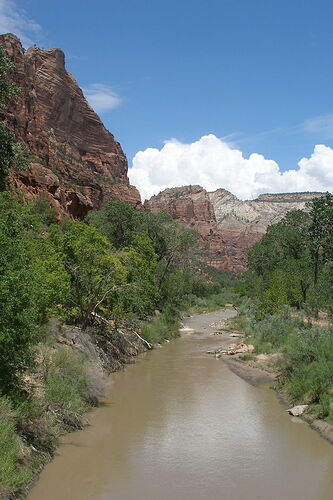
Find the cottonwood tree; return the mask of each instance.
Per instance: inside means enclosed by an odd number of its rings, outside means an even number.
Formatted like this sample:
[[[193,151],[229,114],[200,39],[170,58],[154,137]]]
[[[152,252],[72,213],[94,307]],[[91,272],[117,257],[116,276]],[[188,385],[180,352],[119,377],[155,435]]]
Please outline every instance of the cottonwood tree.
[[[71,316],[76,319],[85,328],[91,323],[97,315],[102,314],[109,317],[113,314],[109,307],[112,295],[125,283],[127,271],[114,251],[108,239],[97,230],[94,226],[88,225],[83,222],[64,220],[63,223],[50,229],[50,236],[57,249],[61,252],[64,265],[70,277],[71,290],[68,304]]]

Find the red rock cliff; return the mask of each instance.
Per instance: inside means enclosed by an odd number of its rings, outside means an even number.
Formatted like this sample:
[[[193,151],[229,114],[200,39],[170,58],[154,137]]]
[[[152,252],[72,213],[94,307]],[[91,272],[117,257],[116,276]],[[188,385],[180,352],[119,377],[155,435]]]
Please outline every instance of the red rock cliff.
[[[14,64],[14,68],[11,77],[21,90],[18,96],[11,101],[2,119],[6,120],[8,126],[36,157],[28,172],[15,175],[15,181],[19,187],[33,194],[42,193],[49,197],[54,205],[60,207],[76,217],[83,217],[91,207],[99,208],[110,199],[119,199],[135,206],[140,205],[140,196],[136,188],[130,185],[127,175],[127,161],[120,145],[106,129],[98,116],[89,105],[73,76],[66,71],[64,53],[59,49],[42,50],[33,46],[25,52],[17,36],[10,34],[0,36],[0,40]]]
[[[228,191],[222,189],[209,193],[200,186],[186,186],[172,189],[167,189],[145,202],[145,208],[153,212],[165,210],[182,223],[198,230],[200,237],[199,242],[204,260],[218,268],[236,271],[243,271],[246,267],[246,256],[248,249],[262,237],[269,225],[277,222],[289,211],[295,209],[304,209],[307,202],[317,196],[321,196],[321,193],[297,193],[260,195],[256,200],[242,201]]]
[[[226,260],[226,245],[222,235],[218,230],[214,209],[208,193],[200,186],[184,186],[186,187],[171,188],[167,189],[150,199],[145,201],[144,206],[148,211],[155,213],[164,210],[168,212],[172,217],[188,227],[197,230],[199,234],[199,244],[203,260],[209,264],[214,266],[220,268]]]

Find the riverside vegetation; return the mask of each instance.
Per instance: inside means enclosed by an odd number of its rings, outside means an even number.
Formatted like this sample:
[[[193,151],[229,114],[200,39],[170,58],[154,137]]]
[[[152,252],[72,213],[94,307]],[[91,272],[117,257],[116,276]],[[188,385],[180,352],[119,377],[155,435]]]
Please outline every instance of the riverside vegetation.
[[[0,417],[0,483],[3,495],[20,489],[55,449],[59,436],[63,431],[82,427],[85,410],[97,401],[102,392],[103,376],[89,351],[81,351],[77,342],[59,344],[59,332],[68,324],[103,340],[94,343],[101,345],[108,341],[118,353],[125,354],[126,331],[136,332],[152,345],[178,334],[181,312],[201,300],[223,303],[224,298],[217,293],[226,275],[222,273],[219,281],[211,282],[208,267],[204,272],[196,266],[194,257],[196,234],[182,227],[163,212],[155,215],[136,211],[122,202],[111,202],[101,211],[92,213],[86,221],[74,221],[65,217],[55,223],[55,215],[42,200],[32,201],[21,199],[7,191],[0,194]],[[54,335],[52,328],[55,317],[62,324]]]
[[[247,333],[255,347],[255,354],[281,352],[275,367],[279,374],[277,387],[293,403],[309,405],[308,412],[310,416],[320,418],[333,423],[333,328],[332,324],[333,302],[333,195],[328,193],[322,197],[314,199],[309,203],[307,211],[298,210],[290,212],[278,223],[269,227],[265,236],[249,250],[249,269],[235,286],[244,299],[239,316],[234,320],[234,324]],[[254,356],[246,355],[244,359],[251,360]]]
[[[218,273],[196,262],[196,233],[181,226],[165,213],[152,214],[136,210],[119,201],[110,202],[103,210],[93,212],[83,221],[72,220],[64,215],[60,220],[46,198],[29,199],[16,191],[10,180],[10,171],[27,167],[29,157],[2,121],[0,125],[0,272],[0,497],[7,498],[20,494],[36,473],[55,451],[61,433],[84,426],[84,415],[88,408],[96,404],[103,393],[105,373],[121,368],[127,356],[137,354],[147,346],[178,335],[181,312],[200,301],[210,307],[214,304],[222,305],[224,297],[219,294],[227,279],[227,273]],[[11,66],[4,52],[0,47],[0,106],[19,91],[14,85],[6,82],[6,76]]]

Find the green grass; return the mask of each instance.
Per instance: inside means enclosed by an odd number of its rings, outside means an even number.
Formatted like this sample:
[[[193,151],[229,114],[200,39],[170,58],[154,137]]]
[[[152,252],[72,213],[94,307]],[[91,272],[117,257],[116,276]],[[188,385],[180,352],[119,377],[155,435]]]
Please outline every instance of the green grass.
[[[188,303],[189,309],[191,313],[199,313],[210,312],[214,311],[223,307],[229,303],[234,304],[238,302],[239,298],[238,294],[232,292],[226,291],[218,293],[209,295],[205,297],[198,297],[193,295],[188,298]]]
[[[294,402],[300,402],[312,405],[311,410],[318,417],[327,419],[328,421],[333,422],[333,328],[315,326],[309,327],[295,330],[288,338],[284,350],[284,358],[281,384]]]
[[[83,415],[92,403],[93,396],[92,391],[97,384],[94,379],[92,389],[88,369],[91,365],[85,357],[68,347],[62,347],[55,350],[51,344],[45,343],[40,350],[40,361],[35,371],[29,374],[30,378],[36,382],[36,389],[30,389],[29,395],[23,393],[12,400],[0,396],[0,498],[9,496],[20,491],[21,487],[27,483],[52,454],[57,446],[60,435],[69,430],[81,428],[83,423]]]
[[[82,417],[88,406],[84,400],[81,386],[82,382],[79,377],[77,381],[72,380],[60,373],[53,373],[48,376],[45,389],[45,402],[48,404],[49,408],[56,416],[60,420],[67,426],[71,428],[80,428],[82,425]]]
[[[12,408],[10,401],[6,398],[2,397],[0,400],[0,496],[4,497],[12,491],[19,488],[32,477],[32,471],[28,464],[29,462],[29,454],[28,449],[24,442],[17,433],[15,428],[16,416]]]
[[[180,321],[180,313],[170,310],[166,310],[159,315],[148,322],[141,323],[142,335],[146,340],[152,344],[158,343],[162,343],[166,340],[177,337],[179,335]]]

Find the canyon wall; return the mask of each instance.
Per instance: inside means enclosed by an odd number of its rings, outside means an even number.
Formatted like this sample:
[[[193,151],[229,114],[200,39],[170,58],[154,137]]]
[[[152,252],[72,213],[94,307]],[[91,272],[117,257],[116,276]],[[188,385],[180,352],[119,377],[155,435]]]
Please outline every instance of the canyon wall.
[[[58,48],[47,50],[31,47],[25,52],[17,36],[10,34],[0,36],[0,40],[13,64],[13,69],[9,78],[21,89],[19,93],[1,113],[0,117],[15,134],[18,140],[25,144],[34,157],[28,172],[15,173],[14,180],[17,187],[33,195],[43,193],[55,207],[66,212],[75,217],[83,218],[90,208],[99,208],[109,200],[118,199],[137,207],[141,203],[140,196],[136,188],[130,185],[127,175],[128,166],[126,158],[119,143],[115,141],[113,135],[106,129],[98,116],[89,105],[73,76],[66,71],[64,53]]]
[[[208,263],[218,268],[236,271],[243,271],[246,266],[246,251],[263,236],[267,229],[268,225],[278,222],[289,211],[295,209],[304,209],[307,203],[313,198],[322,195],[318,193],[262,194],[256,200],[242,201],[229,192],[223,189],[219,189],[213,192],[208,192],[200,186],[187,186],[167,189],[145,202],[145,208],[153,213],[163,209],[172,215],[171,216],[187,226],[197,230],[199,234],[199,242],[203,259]]]
[[[105,127],[98,116],[89,105],[73,76],[66,70],[64,53],[58,48],[47,50],[32,47],[25,51],[15,34],[0,35],[0,41],[14,65],[9,78],[20,88],[19,94],[10,101],[6,109],[0,111],[0,116],[33,156],[28,170],[14,173],[11,180],[16,188],[34,196],[42,194],[59,211],[66,212],[75,218],[83,218],[91,208],[101,208],[108,200],[121,200],[141,209],[141,202],[138,190],[129,184],[127,160],[120,145]],[[200,186],[187,186],[165,190],[144,203],[145,208],[152,212],[165,210],[182,223],[198,231],[201,255],[206,262],[218,268],[239,271],[246,267],[246,252],[265,232],[268,225],[277,222],[290,210],[304,208],[306,203],[319,193],[265,194],[252,201],[241,201],[223,188],[209,193]]]

